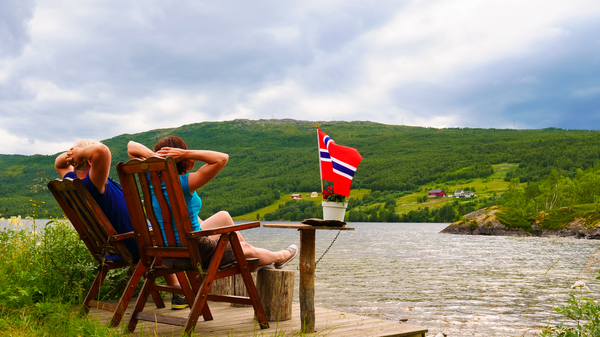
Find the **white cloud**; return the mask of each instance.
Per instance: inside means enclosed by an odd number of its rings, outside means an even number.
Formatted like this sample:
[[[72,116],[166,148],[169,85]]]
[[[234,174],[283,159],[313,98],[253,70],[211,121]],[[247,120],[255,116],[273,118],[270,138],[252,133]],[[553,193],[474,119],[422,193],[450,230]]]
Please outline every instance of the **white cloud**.
[[[57,153],[63,151],[65,151],[71,147],[73,143],[72,141],[60,142],[50,142],[40,139],[35,139],[35,134],[32,134],[33,130],[21,130],[21,132],[15,132],[0,128],[0,138],[2,141],[0,144],[0,154],[44,154],[44,155]]]
[[[546,34],[547,38],[552,39],[564,38],[569,37],[570,33],[569,31],[559,27],[553,27],[548,29]]]
[[[57,101],[66,102],[81,101],[85,99],[85,98],[81,93],[74,90],[63,89],[58,87],[56,84],[48,81],[32,80],[26,80],[22,82],[27,89],[35,95],[37,101]]]
[[[0,117],[6,142],[0,152],[36,153],[34,146],[46,149],[45,143],[61,145],[86,135],[98,139],[197,122],[250,118],[294,118],[308,120],[370,120],[383,123],[441,127],[448,126],[497,127],[513,123],[510,107],[525,102],[535,105],[548,101],[544,94],[565,99],[599,95],[593,79],[584,80],[577,69],[593,66],[588,48],[596,47],[600,2],[593,0],[551,1],[484,0],[382,1],[375,2],[311,1],[280,3],[238,3],[179,0],[113,3],[102,0],[79,2],[60,0],[37,1],[35,10],[12,14],[10,54],[0,54]],[[529,123],[540,123],[540,119],[533,112]],[[548,125],[531,124],[524,127],[544,127]],[[30,131],[26,138],[21,132],[27,127]]]

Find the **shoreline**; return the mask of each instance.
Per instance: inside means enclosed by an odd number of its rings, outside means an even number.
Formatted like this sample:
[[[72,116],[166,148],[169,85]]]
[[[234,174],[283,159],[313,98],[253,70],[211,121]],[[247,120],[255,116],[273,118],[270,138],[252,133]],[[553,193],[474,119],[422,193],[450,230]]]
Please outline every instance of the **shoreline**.
[[[499,211],[496,209],[481,209],[466,215],[465,219],[454,222],[439,232],[446,234],[471,235],[504,236],[535,237],[557,237],[596,240],[600,240],[600,227],[595,227],[589,230],[582,219],[578,219],[569,223],[569,224],[558,230],[551,230],[540,228],[538,223],[532,223],[533,232],[529,232],[519,229],[512,229],[507,227],[498,220],[495,215]]]

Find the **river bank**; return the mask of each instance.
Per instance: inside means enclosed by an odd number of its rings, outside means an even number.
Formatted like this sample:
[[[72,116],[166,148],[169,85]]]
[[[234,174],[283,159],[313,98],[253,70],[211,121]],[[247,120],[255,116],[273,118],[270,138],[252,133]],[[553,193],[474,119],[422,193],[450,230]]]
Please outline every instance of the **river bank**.
[[[519,229],[510,229],[499,221],[496,216],[498,208],[491,208],[489,209],[481,209],[466,215],[462,219],[451,224],[442,230],[440,233],[451,234],[474,235],[511,236],[530,237],[528,236],[547,237],[559,237],[600,240],[600,226],[590,226],[581,218],[576,219],[559,228],[561,229],[551,230],[542,228],[537,221],[531,224],[533,231],[529,232]]]

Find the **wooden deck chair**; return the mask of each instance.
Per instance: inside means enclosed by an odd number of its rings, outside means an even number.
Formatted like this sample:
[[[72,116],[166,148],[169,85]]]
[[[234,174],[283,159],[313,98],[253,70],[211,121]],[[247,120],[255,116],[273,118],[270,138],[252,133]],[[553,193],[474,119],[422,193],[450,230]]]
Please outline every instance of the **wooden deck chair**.
[[[258,267],[258,259],[248,259],[244,257],[237,231],[258,227],[260,223],[256,222],[193,232],[191,222],[174,159],[170,157],[165,159],[152,157],[145,160],[133,159],[125,163],[121,162],[116,166],[140,249],[141,261],[148,269],[146,279],[137,301],[128,326],[130,332],[134,331],[139,320],[183,326],[187,335],[192,333],[201,313],[205,321],[213,319],[207,300],[253,305],[260,328],[268,328],[268,323],[260,302],[257,291],[250,273]],[[190,307],[190,312],[187,318],[149,314],[143,311],[149,292],[153,289],[155,277],[176,273]],[[208,294],[214,280],[236,274],[241,274],[245,284],[249,297]],[[202,269],[202,257],[198,248],[197,237],[221,234],[216,250],[207,269]],[[179,270],[157,265],[156,258],[180,258],[189,259],[189,267]],[[224,267],[219,267],[226,247],[230,241],[237,262]],[[151,188],[160,206],[164,223],[164,234],[160,228],[152,203]],[[180,239],[180,246],[176,246],[175,231]],[[149,234],[152,228],[154,233],[154,244]],[[182,272],[186,272],[192,291],[189,284]],[[161,187],[165,186],[166,193]]]
[[[114,312],[109,325],[118,326],[132,297],[142,275],[147,271],[143,264],[134,261],[132,256],[122,240],[133,237],[133,232],[118,234],[108,220],[81,180],[67,178],[63,180],[57,179],[49,182],[48,187],[82,240],[98,263],[97,274],[93,283],[82,305],[82,313],[87,314],[92,307]],[[118,268],[129,268],[129,272],[132,273],[125,290],[116,306],[105,302],[96,301],[96,297],[109,270]],[[158,309],[165,306],[158,292],[153,292],[152,296]],[[106,255],[120,255],[122,263],[116,263],[102,257]]]

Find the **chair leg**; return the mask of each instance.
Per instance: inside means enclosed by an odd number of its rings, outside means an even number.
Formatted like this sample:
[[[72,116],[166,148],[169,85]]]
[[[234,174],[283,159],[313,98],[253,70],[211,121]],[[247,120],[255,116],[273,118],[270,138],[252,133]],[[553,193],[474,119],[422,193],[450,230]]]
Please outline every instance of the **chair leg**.
[[[163,300],[158,290],[154,289],[154,286],[150,292],[150,293],[156,306],[158,309],[163,308],[165,308],[165,305]]]
[[[255,285],[242,250],[237,232],[233,232],[231,236],[232,247],[246,288],[248,294],[252,302],[257,319],[262,330],[263,329],[270,328],[265,314]]]
[[[143,311],[145,305],[147,301],[148,296],[151,294],[154,287],[156,277],[152,271],[148,271],[150,272],[146,272],[145,279],[143,286],[138,296],[134,310],[131,315],[130,320],[128,324],[128,331],[133,332],[137,325],[138,321],[137,314]]]
[[[229,239],[229,234],[226,233],[221,235],[209,267],[204,277],[199,290],[196,295],[195,300],[191,308],[184,331],[188,335],[192,333],[201,312],[206,305],[207,298],[215,276],[218,270],[221,260]]]
[[[191,272],[186,272],[187,277],[191,285],[194,294],[198,294],[201,284],[197,281],[196,274]],[[213,317],[208,304],[207,302],[202,309],[202,315],[204,320],[207,321],[213,320]]]
[[[113,316],[110,322],[109,326],[118,326],[134,293],[137,286],[141,277],[147,270],[141,262],[138,263],[128,283],[125,291],[122,295],[113,314]]]
[[[151,291],[151,294],[154,302],[157,308],[165,308],[165,305],[163,300],[158,290],[157,290],[153,287]],[[156,257],[154,263],[154,265],[162,265],[162,258],[160,257]]]
[[[83,303],[81,310],[82,314],[88,314],[91,307],[89,303],[91,301],[98,295],[101,286],[110,268],[103,264],[98,265],[98,273]]]

